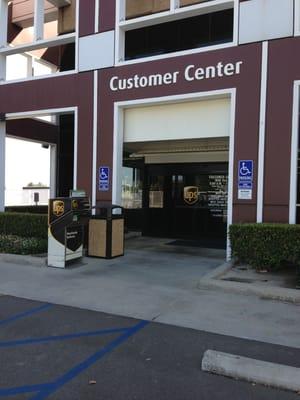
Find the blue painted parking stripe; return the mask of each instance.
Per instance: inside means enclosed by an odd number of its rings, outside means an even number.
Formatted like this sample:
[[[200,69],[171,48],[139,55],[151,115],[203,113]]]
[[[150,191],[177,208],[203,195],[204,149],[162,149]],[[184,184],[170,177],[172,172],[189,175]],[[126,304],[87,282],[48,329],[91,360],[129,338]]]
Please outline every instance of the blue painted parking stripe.
[[[43,390],[47,389],[52,385],[50,384],[41,384],[37,385],[29,385],[20,387],[4,389],[0,389],[0,397],[17,395],[22,394],[37,392],[41,392]]]
[[[0,320],[0,326],[7,324],[26,317],[30,316],[39,312],[44,311],[49,308],[52,307],[52,304],[44,304],[44,305],[37,307],[15,315],[3,320]]]
[[[94,364],[106,355],[112,352],[116,348],[132,336],[149,324],[149,321],[141,321],[136,325],[120,336],[116,339],[110,342],[108,345],[101,349],[91,356],[71,369],[60,378],[54,382],[49,384],[49,386],[43,387],[39,393],[31,398],[31,400],[44,400],[74,378]]]
[[[89,337],[105,335],[110,334],[126,332],[131,329],[130,327],[128,328],[119,328],[105,329],[87,332],[82,332],[57,336],[52,336],[37,338],[19,339],[21,340],[6,341],[0,342],[0,348],[3,348],[19,346],[34,344],[45,343],[59,341],[74,339],[84,337]]]

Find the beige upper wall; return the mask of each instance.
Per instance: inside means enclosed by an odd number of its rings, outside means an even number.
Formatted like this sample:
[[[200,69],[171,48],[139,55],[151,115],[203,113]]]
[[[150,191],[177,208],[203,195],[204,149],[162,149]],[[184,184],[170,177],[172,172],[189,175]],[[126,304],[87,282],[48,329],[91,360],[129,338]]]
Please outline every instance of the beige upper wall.
[[[228,137],[230,133],[230,98],[219,98],[219,99],[167,104],[126,109],[124,114],[124,142],[141,142],[167,140],[206,138]]]

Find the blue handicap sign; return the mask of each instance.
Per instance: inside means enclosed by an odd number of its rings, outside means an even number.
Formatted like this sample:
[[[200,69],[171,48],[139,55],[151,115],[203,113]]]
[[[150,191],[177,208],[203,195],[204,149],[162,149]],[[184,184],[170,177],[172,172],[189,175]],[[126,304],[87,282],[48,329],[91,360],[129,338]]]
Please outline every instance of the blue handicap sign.
[[[106,166],[101,166],[99,169],[99,191],[109,191],[110,187],[110,168]]]
[[[253,160],[240,160],[238,166],[239,170],[238,171],[238,183],[239,189],[250,189],[250,191],[253,187]]]

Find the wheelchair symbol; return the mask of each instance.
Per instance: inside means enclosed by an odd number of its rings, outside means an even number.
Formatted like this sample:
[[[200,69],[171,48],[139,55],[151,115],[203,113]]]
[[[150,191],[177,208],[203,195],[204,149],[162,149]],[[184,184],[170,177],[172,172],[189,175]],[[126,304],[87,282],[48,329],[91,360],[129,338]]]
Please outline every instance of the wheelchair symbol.
[[[100,180],[106,181],[107,179],[108,181],[108,174],[105,169],[106,168],[100,168]]]
[[[240,169],[240,175],[243,176],[252,175],[251,171],[248,168],[245,164],[247,163],[243,162],[242,163],[242,167]]]

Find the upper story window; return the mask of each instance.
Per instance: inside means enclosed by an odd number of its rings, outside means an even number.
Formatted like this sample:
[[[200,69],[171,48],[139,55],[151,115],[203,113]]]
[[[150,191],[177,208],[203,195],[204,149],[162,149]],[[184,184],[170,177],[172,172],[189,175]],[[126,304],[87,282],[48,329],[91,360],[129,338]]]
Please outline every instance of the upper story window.
[[[76,0],[0,0],[0,81],[4,81],[31,78],[37,76],[45,76],[64,71],[71,71],[75,69],[76,12]]]
[[[170,8],[170,0],[159,0],[161,1],[153,0],[126,0],[126,19],[136,18],[139,17],[160,12],[169,10]]]
[[[126,19],[135,18],[157,13],[170,10],[171,7],[170,0],[126,0]],[[179,0],[177,3],[177,7],[182,7],[208,2],[213,0]]]
[[[233,9],[173,21],[148,27],[131,30],[125,33],[125,60],[155,55],[162,54],[191,49],[212,45],[229,42],[233,40]]]
[[[162,58],[167,54],[175,53],[186,54],[202,51],[206,48],[214,48],[227,47],[237,43],[237,30],[238,0],[118,0],[116,32],[116,63],[123,62],[132,62],[136,59],[153,59]]]

